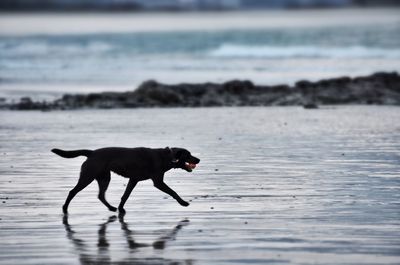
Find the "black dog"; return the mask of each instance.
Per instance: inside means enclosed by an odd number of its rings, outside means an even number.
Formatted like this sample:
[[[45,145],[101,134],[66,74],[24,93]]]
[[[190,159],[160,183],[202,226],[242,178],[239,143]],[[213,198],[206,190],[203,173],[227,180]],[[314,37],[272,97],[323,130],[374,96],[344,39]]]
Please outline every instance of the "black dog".
[[[98,199],[111,211],[116,211],[117,209],[109,204],[104,197],[109,184],[111,171],[124,177],[129,178],[129,182],[118,207],[119,212],[125,214],[124,205],[136,184],[143,180],[152,179],[155,187],[171,196],[183,206],[187,206],[190,204],[185,201],[173,190],[168,185],[164,183],[164,173],[173,168],[180,168],[191,172],[201,160],[190,154],[188,150],[181,148],[175,148],[153,149],[141,147],[139,148],[126,148],[110,147],[94,150],[85,150],[65,151],[58,149],[52,149],[51,151],[60,156],[66,158],[72,158],[80,156],[85,156],[89,158],[82,164],[79,181],[74,188],[70,191],[63,207],[63,212],[67,213],[69,203],[74,197],[79,192],[96,179],[99,185],[99,192]]]

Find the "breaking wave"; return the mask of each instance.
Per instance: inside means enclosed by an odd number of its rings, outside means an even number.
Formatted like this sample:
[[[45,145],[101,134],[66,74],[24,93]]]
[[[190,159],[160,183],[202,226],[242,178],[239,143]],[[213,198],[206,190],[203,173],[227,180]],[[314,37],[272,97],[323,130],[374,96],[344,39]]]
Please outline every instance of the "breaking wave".
[[[215,57],[220,57],[233,58],[238,57],[249,58],[253,57],[270,58],[349,58],[384,58],[393,59],[400,58],[400,49],[387,49],[368,47],[361,46],[339,47],[303,46],[290,46],[286,47],[278,46],[256,46],[244,45],[224,44],[209,52],[209,55]]]

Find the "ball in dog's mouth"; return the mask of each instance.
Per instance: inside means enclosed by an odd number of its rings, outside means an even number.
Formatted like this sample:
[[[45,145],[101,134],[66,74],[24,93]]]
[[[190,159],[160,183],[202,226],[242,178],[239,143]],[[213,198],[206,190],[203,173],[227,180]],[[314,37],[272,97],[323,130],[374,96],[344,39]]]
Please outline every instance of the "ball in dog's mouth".
[[[187,169],[192,170],[196,168],[196,164],[192,163],[185,162],[185,165]]]

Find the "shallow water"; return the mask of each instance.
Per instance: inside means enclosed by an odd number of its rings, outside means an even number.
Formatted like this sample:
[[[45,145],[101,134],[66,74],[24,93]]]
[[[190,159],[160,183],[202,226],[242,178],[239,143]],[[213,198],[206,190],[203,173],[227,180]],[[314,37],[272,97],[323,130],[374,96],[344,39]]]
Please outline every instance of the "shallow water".
[[[341,106],[316,110],[304,110],[297,107],[104,110],[86,110],[62,112],[0,112],[0,178],[0,264],[313,264],[400,264],[400,111],[397,107]],[[49,150],[55,147],[67,149],[96,148],[105,146],[145,146],[154,147],[177,146],[186,147],[203,160],[192,174],[177,170],[167,173],[166,182],[192,204],[186,209],[153,187],[148,180],[137,185],[126,205],[127,215],[120,220],[97,200],[97,186],[94,182],[71,202],[69,215],[65,218],[61,213],[61,206],[69,190],[75,185],[82,158],[64,159],[53,155]],[[117,205],[127,182],[114,174],[106,197],[112,205]]]

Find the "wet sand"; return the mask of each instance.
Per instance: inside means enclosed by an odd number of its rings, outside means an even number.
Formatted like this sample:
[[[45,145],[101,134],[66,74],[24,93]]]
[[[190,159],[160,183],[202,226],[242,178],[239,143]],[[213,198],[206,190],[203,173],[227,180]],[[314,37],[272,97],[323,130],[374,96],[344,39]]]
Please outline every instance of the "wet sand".
[[[399,107],[353,106],[340,106],[316,110],[306,110],[296,107],[102,110],[38,112],[0,112],[0,178],[0,264],[400,264],[400,122]],[[63,159],[49,152],[54,147],[69,149],[88,148],[93,149],[105,146],[143,146],[154,147],[177,146],[186,147],[203,160],[193,174],[175,170],[166,174],[166,182],[192,204],[186,209],[153,187],[149,181],[138,183],[126,205],[127,215],[120,220],[97,200],[97,184],[93,183],[73,200],[67,218],[61,214],[61,206],[69,190],[75,185],[83,158]],[[117,205],[127,182],[125,178],[113,175],[107,197],[111,204]]]

